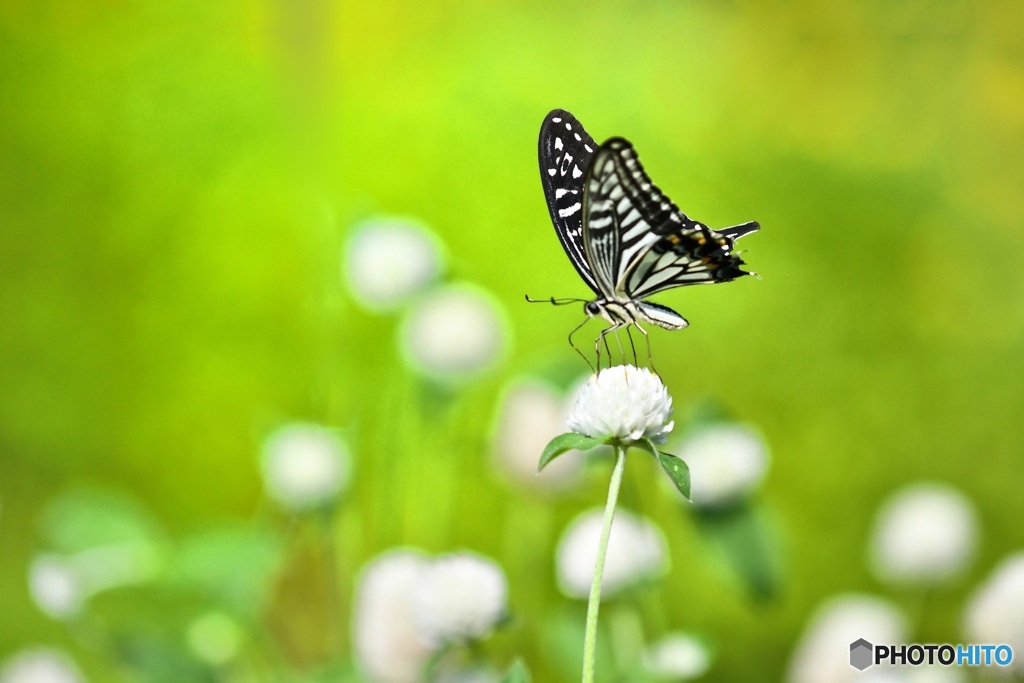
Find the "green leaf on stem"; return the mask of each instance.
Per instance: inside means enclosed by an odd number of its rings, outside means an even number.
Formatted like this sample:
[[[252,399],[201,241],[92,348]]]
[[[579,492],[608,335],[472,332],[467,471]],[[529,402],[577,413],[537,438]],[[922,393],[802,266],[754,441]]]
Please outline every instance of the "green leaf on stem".
[[[651,440],[647,438],[634,442],[635,446],[648,453],[657,459],[658,457],[658,452],[655,446]]]
[[[685,462],[676,456],[666,453],[658,452],[656,457],[662,468],[670,478],[678,491],[688,500],[690,499],[690,474],[689,469]]]
[[[531,676],[526,666],[521,659],[516,659],[505,672],[500,683],[531,683]]]
[[[759,599],[770,599],[778,595],[782,579],[778,544],[770,526],[758,507],[751,501],[726,508],[716,509],[696,509],[694,517],[699,529],[712,544],[744,584],[752,597]]]
[[[570,450],[576,450],[585,451],[595,447],[604,443],[602,440],[572,432],[568,432],[560,435],[551,440],[545,448],[539,461],[538,466],[538,471],[540,471],[548,464],[558,456]]]
[[[670,478],[677,490],[688,500],[690,499],[690,478],[689,469],[685,462],[674,455],[658,451],[651,440],[646,438],[637,441],[632,444],[652,455],[659,463],[662,468]]]

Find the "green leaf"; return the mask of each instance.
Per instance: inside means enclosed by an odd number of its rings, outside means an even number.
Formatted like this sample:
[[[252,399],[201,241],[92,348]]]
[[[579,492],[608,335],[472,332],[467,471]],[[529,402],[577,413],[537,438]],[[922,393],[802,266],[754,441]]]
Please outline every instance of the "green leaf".
[[[714,510],[697,510],[695,516],[698,527],[718,551],[726,562],[742,581],[752,596],[761,599],[773,598],[779,592],[780,576],[778,551],[774,536],[755,506],[750,502],[727,508]]]
[[[161,572],[170,553],[170,548],[164,532],[144,507],[132,498],[116,491],[82,487],[67,490],[52,500],[45,510],[42,520],[43,533],[49,547],[63,554],[73,565],[79,580],[93,592],[151,580]]]
[[[647,438],[644,438],[633,443],[637,447],[653,456],[653,457],[658,458],[658,452],[655,446],[651,440]]]
[[[283,562],[283,542],[276,534],[241,524],[231,524],[206,530],[184,540],[175,555],[168,579],[171,585],[200,593],[223,608],[243,616],[259,614],[270,595],[272,582]]]
[[[501,679],[501,683],[531,683],[531,676],[526,666],[521,659],[516,659],[508,668]]]
[[[540,471],[555,458],[565,452],[571,450],[576,450],[587,451],[605,442],[592,437],[588,437],[574,432],[570,432],[559,435],[546,445],[538,464],[538,471]]]
[[[657,452],[656,457],[662,468],[670,478],[678,491],[688,500],[690,499],[690,474],[689,469],[685,462],[676,456],[667,453]]]
[[[164,533],[157,523],[139,503],[125,494],[115,491],[82,487],[67,490],[52,500],[45,510],[42,521],[43,533],[49,545],[62,553],[74,554],[104,546],[147,545],[157,544],[164,540]]]

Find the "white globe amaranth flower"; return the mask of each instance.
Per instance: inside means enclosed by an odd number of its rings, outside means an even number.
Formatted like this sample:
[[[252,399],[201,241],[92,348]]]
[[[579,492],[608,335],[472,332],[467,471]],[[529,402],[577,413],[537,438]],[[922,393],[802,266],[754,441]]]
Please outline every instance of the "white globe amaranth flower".
[[[963,672],[959,668],[953,667],[947,667],[937,664],[931,666],[924,664],[919,666],[910,666],[899,668],[888,667],[882,668],[874,666],[862,672],[854,679],[856,683],[965,683],[967,679]]]
[[[703,507],[723,507],[741,500],[751,493],[762,481],[768,466],[768,453],[764,443],[758,434],[748,427],[740,424],[718,423],[701,428],[682,440],[678,455],[689,467],[691,486],[691,500],[695,505]]]
[[[1014,650],[1014,659],[1008,667],[990,667],[1008,674],[1024,674],[1024,620],[1024,552],[1017,552],[1003,560],[969,598],[964,617],[964,631],[968,641],[974,643],[1007,644]]]
[[[290,423],[276,429],[265,439],[262,450],[262,472],[265,487],[270,497],[283,506],[294,511],[303,511],[333,503],[347,486],[351,476],[351,459],[347,448],[335,432],[322,426],[308,423]]]
[[[555,388],[540,380],[521,378],[508,385],[500,401],[492,439],[492,448],[496,465],[515,480],[531,488],[550,490],[564,489],[577,479],[583,462],[581,458],[563,456],[552,461],[541,472],[537,471],[538,458],[549,441],[564,431],[569,408],[560,393]]]
[[[465,283],[459,283],[436,288],[425,295],[407,312],[399,331],[400,350],[404,359],[413,370],[439,381],[459,381],[485,371],[497,363],[507,351],[509,344],[509,326],[501,306],[489,293],[479,287]]]
[[[667,545],[663,534],[653,523],[621,509],[616,512],[610,534],[601,586],[604,596],[611,597],[626,587],[660,576],[668,570]],[[560,589],[569,597],[586,599],[589,595],[603,522],[603,509],[594,509],[583,513],[573,520],[563,533],[556,551],[556,571]]]
[[[914,667],[907,667],[902,670],[905,676],[904,683],[967,683],[968,679],[962,668],[945,666],[936,664],[931,666],[925,665]]]
[[[500,672],[488,667],[480,666],[467,669],[462,669],[440,673],[433,683],[501,683],[503,676]]]
[[[36,556],[29,565],[29,590],[33,599],[41,611],[53,618],[62,620],[71,618],[78,614],[89,592],[81,576],[70,561],[56,554],[49,553]]]
[[[356,301],[365,309],[376,312],[386,312],[394,310],[439,277],[444,268],[443,250],[439,238],[421,222],[413,218],[380,216],[359,223],[353,230],[346,244],[343,262],[343,274]]]
[[[415,593],[414,616],[422,634],[430,644],[439,647],[446,643],[460,643],[479,639],[491,632],[507,613],[507,582],[503,571],[496,563],[486,558],[469,553],[456,553],[439,557],[423,569],[419,590]]]
[[[646,438],[657,444],[665,443],[674,425],[672,419],[672,399],[660,378],[648,369],[625,364],[605,369],[590,378],[580,389],[567,423],[570,430],[589,437],[602,438],[613,437],[625,444]]]
[[[904,487],[889,497],[882,505],[877,515],[871,542],[871,563],[873,571],[880,579],[897,585],[920,584],[937,584],[960,574],[973,558],[977,542],[978,524],[973,505],[963,494],[948,485],[936,483],[919,483]]]
[[[40,647],[23,650],[10,657],[0,665],[0,683],[83,683],[84,679],[71,658],[61,651],[52,648]]]
[[[647,648],[643,655],[644,669],[658,678],[672,681],[689,680],[701,677],[710,667],[710,656],[706,647],[699,639],[684,633],[672,633],[665,636]]]
[[[868,595],[848,594],[831,598],[818,607],[809,620],[791,655],[785,679],[786,683],[850,683],[861,680],[861,673],[849,664],[850,644],[861,638],[873,643],[906,643],[907,632],[906,621],[900,611],[885,600]]]
[[[352,629],[355,658],[363,675],[373,683],[419,683],[423,678],[423,669],[435,650],[422,635],[415,617],[416,596],[422,585],[424,574],[430,562],[426,555],[414,550],[401,549],[386,552],[368,563],[361,572],[355,588],[353,623]]]

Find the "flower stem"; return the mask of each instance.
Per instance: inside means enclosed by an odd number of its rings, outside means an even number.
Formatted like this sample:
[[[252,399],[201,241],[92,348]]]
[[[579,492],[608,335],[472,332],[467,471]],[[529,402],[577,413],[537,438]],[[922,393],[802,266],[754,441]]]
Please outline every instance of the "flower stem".
[[[582,683],[593,683],[595,670],[596,641],[602,579],[608,542],[625,464],[625,447],[615,444],[616,462],[611,478],[595,565],[593,578],[588,601],[584,647]]]

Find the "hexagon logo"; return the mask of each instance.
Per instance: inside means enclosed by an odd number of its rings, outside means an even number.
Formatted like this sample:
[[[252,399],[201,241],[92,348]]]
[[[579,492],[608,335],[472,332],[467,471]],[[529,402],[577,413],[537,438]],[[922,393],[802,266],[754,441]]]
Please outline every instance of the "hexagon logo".
[[[862,672],[873,664],[873,645],[862,638],[850,644],[850,665]]]

